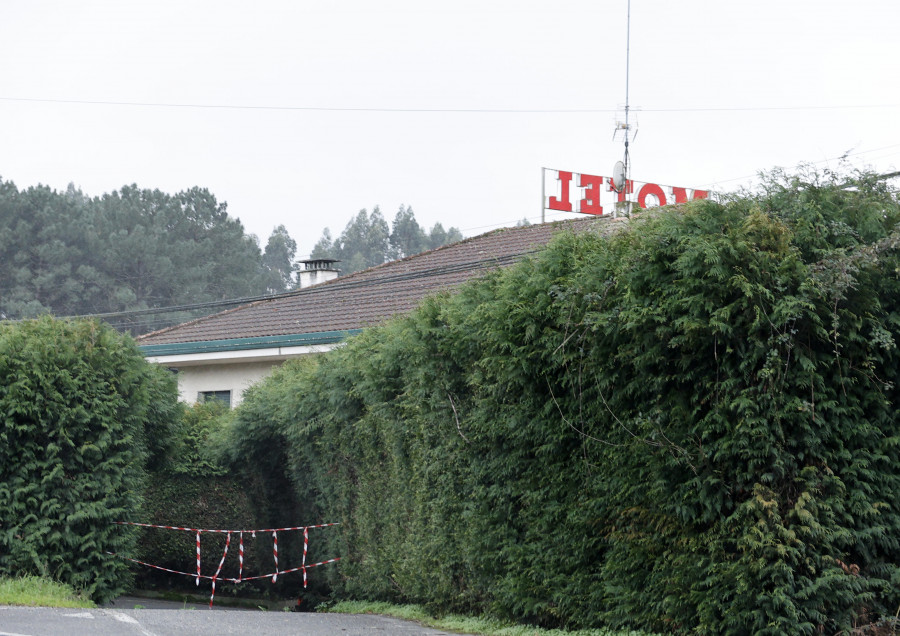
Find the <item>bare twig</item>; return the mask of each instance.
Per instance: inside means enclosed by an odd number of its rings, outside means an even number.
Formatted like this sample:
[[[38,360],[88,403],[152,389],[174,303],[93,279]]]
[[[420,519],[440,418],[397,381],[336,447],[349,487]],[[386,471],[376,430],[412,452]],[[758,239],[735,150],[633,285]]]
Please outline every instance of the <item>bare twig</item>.
[[[549,380],[545,378],[553,401],[558,410],[563,421],[573,430],[583,437],[604,444],[615,447],[619,447],[622,445],[609,442],[592,436],[579,429],[575,426],[565,417],[559,404],[555,397],[551,386]]]
[[[679,459],[678,453],[677,455],[675,451],[676,450],[681,454],[682,458],[686,461],[687,465],[696,476],[698,472],[690,459],[691,455],[688,451],[670,440],[661,429],[658,432],[668,444],[669,451],[674,458]]]
[[[578,332],[573,332],[570,334],[566,335],[563,341],[553,352],[554,355],[567,344],[570,339],[578,335]]]
[[[456,422],[456,426],[459,434],[462,438],[467,444],[471,444],[470,440],[463,434],[455,405],[453,401],[452,397],[449,392],[447,393],[454,416]]]
[[[635,439],[646,445],[661,448],[667,448],[674,458],[678,459],[677,451],[682,455],[691,471],[697,474],[697,470],[693,465],[690,460],[691,455],[688,451],[670,440],[661,429],[657,429],[658,434],[665,440],[665,443],[650,440],[636,434],[631,430],[617,417],[608,404],[602,391],[598,388],[598,393],[606,409],[619,425],[622,428]]]
[[[632,431],[617,417],[608,404],[602,390],[598,387],[598,393],[605,407],[610,414],[619,425],[623,429],[633,438],[637,439],[649,445],[662,446],[662,444],[655,442],[651,442],[640,437]]]

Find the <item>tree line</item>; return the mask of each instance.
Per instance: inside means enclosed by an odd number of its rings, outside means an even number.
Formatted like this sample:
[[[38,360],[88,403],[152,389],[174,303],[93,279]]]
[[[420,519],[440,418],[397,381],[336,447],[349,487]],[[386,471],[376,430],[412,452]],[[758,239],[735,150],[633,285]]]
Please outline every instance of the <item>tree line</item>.
[[[263,248],[255,235],[247,234],[240,220],[228,215],[227,206],[205,188],[196,187],[173,194],[132,185],[92,198],[71,184],[62,192],[40,185],[20,190],[12,182],[0,180],[0,319],[21,319],[46,314],[69,316],[116,312],[130,312],[288,292],[296,286],[296,243],[283,225],[275,227]],[[445,232],[438,223],[427,236],[416,223],[412,210],[401,206],[391,232],[377,207],[368,215],[364,210],[351,221],[338,239],[331,242],[327,229],[313,256],[341,259],[344,274],[463,237],[456,228]],[[202,315],[209,310],[170,312],[149,317],[116,319],[114,326],[137,334]]]
[[[0,311],[6,319],[34,317],[41,314],[76,315],[137,310],[195,303],[284,291],[289,281],[296,245],[282,225],[274,230],[263,252],[255,237],[246,234],[240,221],[227,215],[227,206],[206,189],[196,187],[173,195],[131,185],[98,197],[89,198],[71,184],[64,193],[42,185],[20,190],[11,182],[0,182]]]
[[[441,223],[436,223],[427,233],[416,220],[412,207],[401,204],[390,227],[381,212],[379,206],[375,206],[370,213],[363,209],[348,223],[342,234],[333,240],[329,228],[325,228],[322,236],[316,244],[310,258],[333,258],[341,261],[340,268],[345,275],[389,261],[413,255],[461,240],[463,236],[458,228],[452,227],[445,230]]]
[[[898,421],[900,358],[900,199],[876,174],[772,174],[759,193],[642,213],[615,233],[560,234],[541,254],[425,301],[416,311],[358,335],[334,351],[289,362],[251,389],[235,412],[178,406],[173,375],[144,361],[132,340],[97,322],[42,319],[0,325],[0,575],[41,574],[67,582],[102,603],[128,588],[131,575],[119,556],[191,555],[190,535],[180,549],[137,539],[137,531],[110,522],[139,518],[162,524],[195,523],[189,511],[214,510],[218,527],[270,527],[339,520],[340,525],[315,540],[307,563],[338,554],[342,560],[310,577],[322,596],[422,603],[435,612],[467,611],[547,627],[651,630],[656,633],[752,634],[887,633],[895,627],[900,594],[900,429]],[[303,548],[284,536],[282,564]],[[204,554],[222,554],[222,543],[203,536]]]

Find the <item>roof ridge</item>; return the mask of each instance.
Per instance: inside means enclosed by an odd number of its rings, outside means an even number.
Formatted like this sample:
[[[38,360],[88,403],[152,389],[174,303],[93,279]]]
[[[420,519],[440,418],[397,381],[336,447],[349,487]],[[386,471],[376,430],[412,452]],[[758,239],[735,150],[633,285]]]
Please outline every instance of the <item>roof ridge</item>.
[[[278,298],[277,294],[269,298],[256,300],[248,303],[244,303],[234,307],[224,310],[196,318],[151,332],[134,337],[136,341],[155,336],[164,334],[175,329],[199,324],[207,320],[224,315],[259,304],[265,303]]]
[[[407,309],[431,289],[448,288],[480,275],[480,271],[507,265],[541,249],[558,231],[592,226],[597,220],[617,220],[610,217],[589,216],[524,226],[502,227],[419,253],[390,261],[310,286],[245,302],[231,308],[141,335],[137,339],[139,344],[160,339],[171,341],[198,341],[245,333],[277,335],[288,328],[288,322],[310,326],[319,321],[328,322],[328,329],[337,329],[339,325],[366,325]],[[292,300],[309,297],[309,301]],[[228,316],[248,311],[233,318]],[[321,301],[312,300],[321,294]]]

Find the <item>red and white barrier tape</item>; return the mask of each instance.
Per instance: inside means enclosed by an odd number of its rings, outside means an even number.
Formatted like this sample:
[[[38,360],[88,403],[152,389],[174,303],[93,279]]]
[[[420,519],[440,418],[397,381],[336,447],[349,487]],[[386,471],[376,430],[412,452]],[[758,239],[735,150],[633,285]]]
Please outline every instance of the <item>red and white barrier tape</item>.
[[[284,570],[271,574],[261,575],[253,577],[249,577],[242,580],[246,581],[267,578],[271,578],[274,576],[288,574],[300,571],[304,569],[304,566],[307,569],[336,562],[341,560],[341,557],[335,558],[309,565],[296,567]],[[225,578],[219,580],[225,580],[233,582],[236,582],[235,579],[223,579]]]
[[[200,579],[211,579],[212,587],[209,607],[212,608],[217,580],[231,582],[238,584],[245,581],[269,578],[275,583],[279,575],[302,571],[304,588],[307,588],[307,569],[340,561],[340,557],[308,565],[306,563],[308,544],[309,529],[332,527],[339,524],[333,523],[305,526],[251,530],[237,530],[203,529],[132,522],[113,522],[114,524],[192,532],[195,533],[196,555],[196,573],[178,571],[108,552],[107,554],[159,570],[171,573],[195,577],[195,583],[199,586]],[[257,532],[271,532],[273,537],[274,573],[249,577],[243,577],[244,546],[243,539],[243,532],[250,532],[255,539]],[[278,570],[278,543],[277,532],[303,530],[304,540],[301,566],[284,570]],[[214,576],[201,575],[201,536],[203,532],[210,533],[226,533],[225,549]],[[225,577],[219,578],[225,560],[228,552],[232,533],[239,533],[239,569],[237,578]]]
[[[240,533],[239,552],[239,564],[238,583],[240,582],[242,575],[243,571],[244,553],[243,532]]]
[[[339,525],[341,523],[333,523],[293,527],[274,528],[250,530],[207,529],[175,526],[147,524],[148,523],[126,522],[118,521],[112,523],[116,525],[125,525],[163,529],[185,531],[199,533],[220,533],[222,534],[248,532],[252,533],[261,532],[265,533],[272,532],[295,531],[309,529],[324,528]]]
[[[230,577],[221,577],[216,580],[228,582],[237,583],[268,578],[278,575],[283,575],[293,573],[302,570],[304,567],[308,569],[341,561],[341,557],[331,559],[316,563],[284,570],[278,572],[250,577],[246,577],[240,580]],[[128,557],[122,556],[112,552],[107,552],[106,554],[152,568],[170,573],[192,577],[197,576],[193,573],[174,570]],[[200,578],[212,580],[215,577],[208,575],[201,575]]]
[[[273,584],[277,581],[278,563],[278,553],[277,532],[273,531],[273,551],[275,567],[276,572],[272,579]]]
[[[215,592],[216,580],[220,573],[227,555],[230,543],[231,535],[230,533],[226,535],[226,541],[223,554],[218,567],[215,574],[212,578],[212,586],[209,607],[212,608]]]

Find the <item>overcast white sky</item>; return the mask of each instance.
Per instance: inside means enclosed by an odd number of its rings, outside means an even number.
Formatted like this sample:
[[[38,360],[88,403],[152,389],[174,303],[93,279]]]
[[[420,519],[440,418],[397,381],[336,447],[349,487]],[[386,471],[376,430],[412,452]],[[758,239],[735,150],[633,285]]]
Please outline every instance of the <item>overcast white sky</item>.
[[[611,137],[625,105],[626,0],[365,0],[329,1],[287,0],[0,0],[0,178],[24,188],[41,183],[62,190],[71,181],[92,197],[132,183],[173,193],[196,185],[208,188],[263,244],[275,225],[284,224],[298,243],[300,257],[308,253],[327,225],[336,236],[359,209],[380,205],[389,223],[401,203],[412,206],[420,223],[458,226],[468,237],[524,218],[540,221],[542,166],[605,176],[622,156],[622,141]],[[759,170],[808,162],[831,168],[848,151],[854,164],[886,171],[900,167],[900,0],[631,0],[630,101],[639,129],[632,150],[632,177],[638,181],[721,190],[746,185]]]

